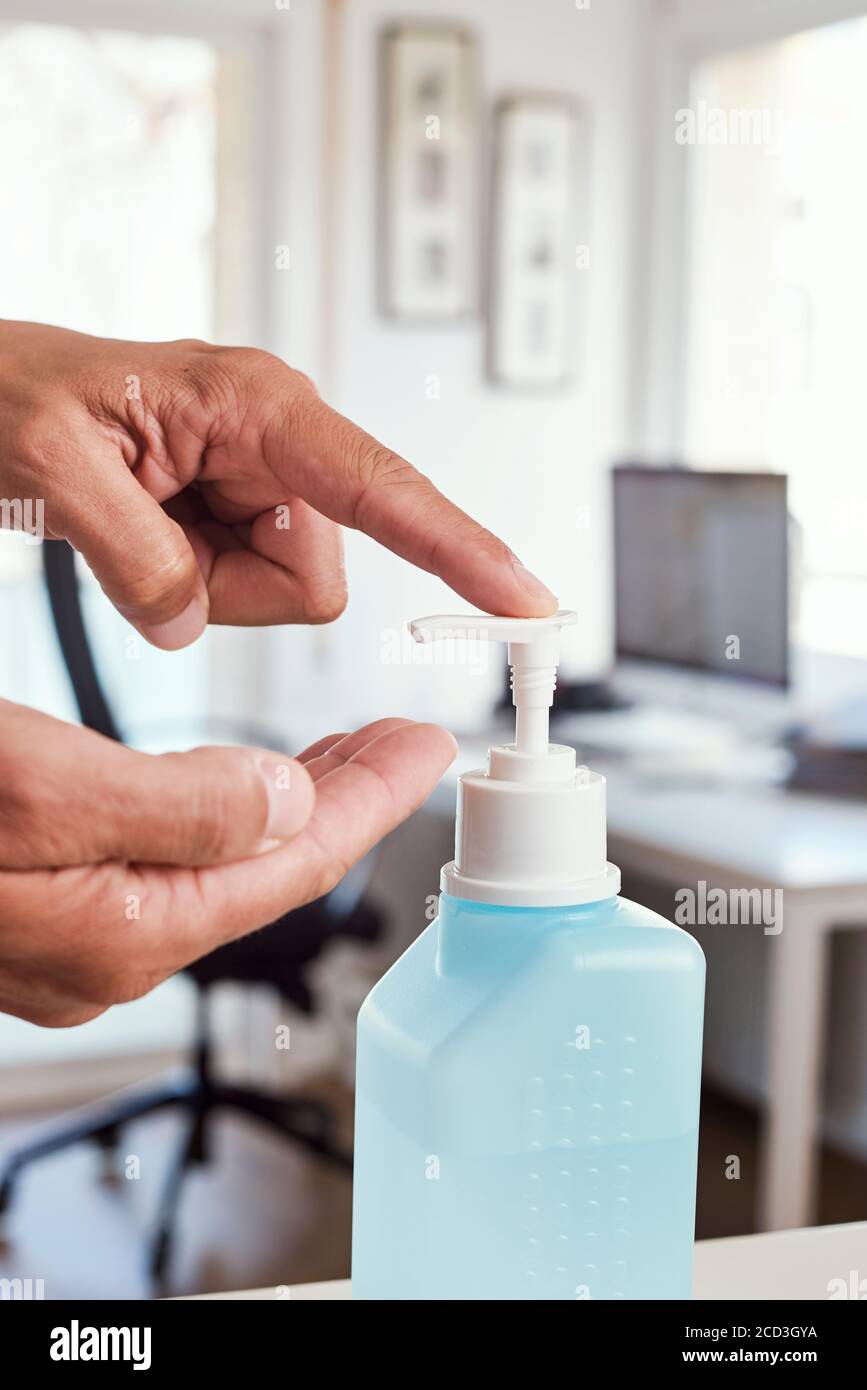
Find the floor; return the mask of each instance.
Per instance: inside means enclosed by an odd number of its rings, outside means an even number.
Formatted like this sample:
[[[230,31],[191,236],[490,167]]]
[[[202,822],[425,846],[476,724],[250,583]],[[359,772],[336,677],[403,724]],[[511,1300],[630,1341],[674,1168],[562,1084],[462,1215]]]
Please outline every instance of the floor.
[[[168,1294],[203,1292],[343,1277],[349,1270],[351,1198],[350,1179],[319,1164],[248,1122],[227,1117],[218,1123],[212,1164],[189,1174],[184,1191]],[[123,1177],[109,1185],[101,1181],[99,1157],[95,1151],[81,1146],[36,1165],[24,1180],[8,1228],[9,1241],[0,1250],[0,1278],[42,1279],[45,1298],[140,1298],[152,1295],[142,1271],[144,1243],[178,1132],[178,1119],[166,1114],[130,1127],[123,1158],[137,1157],[139,1177]],[[757,1119],[745,1108],[711,1092],[703,1100],[697,1228],[699,1238],[749,1232],[755,1195]],[[822,1156],[820,1218],[823,1223],[867,1218],[867,1167],[826,1151]],[[31,1116],[0,1125],[0,1155],[45,1121]],[[351,1096],[333,1085],[327,1089],[349,1128]],[[740,1160],[740,1177],[728,1177],[734,1156]]]
[[[169,1281],[163,1289],[154,1290],[144,1274],[144,1256],[163,1182],[181,1132],[180,1118],[167,1112],[129,1126],[119,1166],[141,1176],[103,1180],[101,1158],[95,1147],[81,1145],[40,1162],[24,1176],[0,1244],[0,1277],[42,1279],[45,1298],[130,1299],[329,1279],[344,1276],[350,1267],[351,1184],[348,1175],[324,1165],[260,1127],[229,1115],[220,1118],[215,1129],[211,1163],[190,1171],[185,1180]],[[52,1119],[28,1115],[25,1121],[0,1124],[0,1156]]]

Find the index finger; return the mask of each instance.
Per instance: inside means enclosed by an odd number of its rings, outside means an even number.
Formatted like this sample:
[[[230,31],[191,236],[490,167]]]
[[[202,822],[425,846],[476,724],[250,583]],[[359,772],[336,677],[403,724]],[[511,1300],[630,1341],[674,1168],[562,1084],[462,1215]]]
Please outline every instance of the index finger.
[[[431,481],[410,464],[322,401],[311,387],[266,433],[263,443],[268,467],[321,513],[342,524],[366,533],[402,558],[435,575],[482,611],[505,616],[544,617],[557,609],[557,597],[517,559],[507,545],[447,499]]]

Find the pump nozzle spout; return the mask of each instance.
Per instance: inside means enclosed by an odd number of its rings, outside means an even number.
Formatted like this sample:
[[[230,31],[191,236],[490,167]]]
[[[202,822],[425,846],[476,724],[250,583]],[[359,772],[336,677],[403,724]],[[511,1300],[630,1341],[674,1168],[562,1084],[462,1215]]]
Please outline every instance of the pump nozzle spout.
[[[533,755],[546,754],[549,742],[549,706],[540,707],[516,706],[515,747],[518,752]]]

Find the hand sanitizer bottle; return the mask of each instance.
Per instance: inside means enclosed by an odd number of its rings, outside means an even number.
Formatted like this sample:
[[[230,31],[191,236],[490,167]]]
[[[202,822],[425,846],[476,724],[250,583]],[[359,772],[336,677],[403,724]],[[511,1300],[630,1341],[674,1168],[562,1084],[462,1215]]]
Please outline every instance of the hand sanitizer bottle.
[[[426,618],[410,625],[416,641],[459,636],[508,642],[516,720],[515,743],[490,749],[487,768],[464,774],[459,780],[455,860],[443,867],[438,916],[376,985],[360,1010],[358,1026],[352,1297],[389,1300],[682,1299],[691,1296],[704,977],[704,956],[694,939],[656,914],[619,897],[620,871],[606,860],[605,780],[577,764],[574,749],[548,743],[548,712],[553,698],[561,628],[577,615],[561,611],[550,618],[522,620],[475,615]]]

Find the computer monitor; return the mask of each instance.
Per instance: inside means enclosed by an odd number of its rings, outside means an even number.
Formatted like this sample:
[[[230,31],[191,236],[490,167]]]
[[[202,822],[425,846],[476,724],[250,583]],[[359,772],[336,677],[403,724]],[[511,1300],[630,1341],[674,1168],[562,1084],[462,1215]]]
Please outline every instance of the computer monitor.
[[[628,465],[613,469],[616,612],[616,646],[618,658],[640,659],[779,685],[788,684],[788,532],[786,476],[772,473],[717,472]]]

